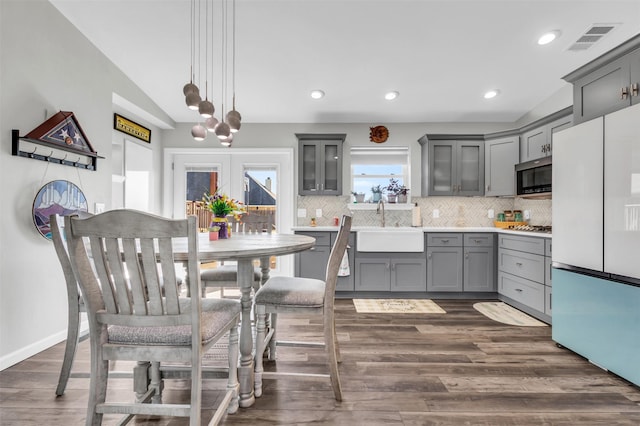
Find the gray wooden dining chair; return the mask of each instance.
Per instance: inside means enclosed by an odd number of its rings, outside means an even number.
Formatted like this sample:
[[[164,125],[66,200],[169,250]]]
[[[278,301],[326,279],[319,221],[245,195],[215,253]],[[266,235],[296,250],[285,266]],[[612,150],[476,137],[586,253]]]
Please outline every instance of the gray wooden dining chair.
[[[228,356],[229,361],[227,389],[224,397],[214,413],[211,423],[216,425],[226,411],[232,413],[238,410],[238,388],[237,373],[238,351],[238,325],[241,311],[239,301],[222,299],[202,299],[200,289],[196,216],[181,220],[172,220],[133,210],[113,210],[85,219],[65,217],[65,229],[73,271],[83,294],[89,323],[91,351],[91,373],[86,425],[100,425],[104,414],[125,414],[125,422],[135,415],[155,415],[189,417],[190,426],[201,425],[202,360],[205,353],[225,334],[229,333]],[[173,363],[190,365],[191,392],[189,404],[163,404],[161,398],[162,380],[152,382],[144,398],[130,403],[113,403],[106,400],[110,360],[149,361],[153,364]],[[185,238],[188,244],[187,272],[189,277],[190,298],[181,298],[175,274],[173,244],[174,238]],[[171,371],[171,365],[166,365],[154,371]]]
[[[53,213],[49,218],[53,244],[63,272],[66,286],[68,301],[68,315],[67,336],[63,361],[56,390],[56,395],[60,396],[64,394],[71,372],[78,344],[83,339],[87,337],[87,332],[80,334],[80,316],[82,312],[86,312],[83,300],[80,294],[77,281],[73,273],[67,249],[67,245],[62,233],[63,217]],[[84,218],[92,216],[89,212],[78,212],[79,217]]]
[[[336,401],[342,401],[342,394],[338,366],[340,355],[335,326],[334,305],[335,291],[339,268],[346,250],[352,221],[352,217],[344,215],[341,220],[338,236],[330,254],[326,270],[325,281],[308,278],[278,276],[270,278],[257,292],[254,299],[257,313],[257,328],[255,363],[255,397],[262,396],[262,378],[315,378],[330,379]],[[269,360],[276,361],[276,346],[321,347],[326,349],[329,370],[329,374],[309,374],[281,372],[265,372],[262,360],[268,347]],[[278,315],[286,313],[323,315],[324,342],[297,342],[277,341],[276,336]],[[271,321],[269,330],[267,330],[266,321],[269,314]]]
[[[234,264],[228,264],[223,263],[213,268],[201,270],[201,277],[203,297],[205,297],[207,288],[217,288],[220,292],[220,297],[225,297],[224,292],[224,288],[238,288],[237,279],[237,266]],[[230,217],[231,234],[238,233],[271,233],[273,228],[273,215],[268,215],[257,214],[253,213],[243,215],[241,220],[236,220]],[[266,274],[263,275],[261,267],[254,267],[253,284],[254,291],[257,291],[262,283],[266,280]]]

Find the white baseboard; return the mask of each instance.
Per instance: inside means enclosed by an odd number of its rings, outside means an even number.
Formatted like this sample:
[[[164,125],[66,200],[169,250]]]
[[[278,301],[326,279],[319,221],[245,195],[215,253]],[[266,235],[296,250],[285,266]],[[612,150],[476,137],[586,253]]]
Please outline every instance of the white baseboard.
[[[57,344],[66,339],[67,335],[67,329],[64,330],[49,336],[41,340],[19,349],[0,358],[0,371],[10,367]],[[80,331],[81,335],[86,330],[88,330],[88,322],[84,320],[81,324]],[[60,361],[62,364],[62,357]]]

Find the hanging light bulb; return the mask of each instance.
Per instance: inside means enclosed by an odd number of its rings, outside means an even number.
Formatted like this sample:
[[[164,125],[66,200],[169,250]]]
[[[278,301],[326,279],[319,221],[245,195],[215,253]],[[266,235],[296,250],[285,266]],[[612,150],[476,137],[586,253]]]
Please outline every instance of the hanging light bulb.
[[[193,110],[197,110],[199,109],[199,105],[202,100],[198,92],[190,92],[190,93],[186,95],[186,103],[189,109]]]
[[[220,122],[215,117],[211,116],[209,119],[208,117],[206,121],[205,119],[205,125],[206,129],[210,132],[214,132],[216,125]]]
[[[213,116],[215,109],[213,104],[206,98],[205,100],[200,102],[199,105],[198,110],[200,114],[203,118],[209,118]]]
[[[226,116],[226,120],[229,125],[230,129],[231,132],[234,133],[238,132],[241,126],[241,116],[239,112],[235,110],[235,107],[234,109],[228,112]]]
[[[206,137],[207,132],[205,128],[205,127],[200,124],[197,124],[192,127],[191,132],[191,133],[193,137],[196,141],[201,141],[205,139]]]
[[[223,121],[217,124],[214,130],[215,133],[217,137],[221,140],[226,140],[231,134],[229,125]]]
[[[226,147],[231,147],[233,140],[233,134],[231,134],[224,140],[222,140],[220,141],[221,145],[225,146]]]

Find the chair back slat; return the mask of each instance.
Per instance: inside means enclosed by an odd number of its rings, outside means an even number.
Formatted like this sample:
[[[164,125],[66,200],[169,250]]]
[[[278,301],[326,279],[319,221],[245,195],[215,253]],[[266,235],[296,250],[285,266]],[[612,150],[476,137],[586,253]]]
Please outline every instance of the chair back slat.
[[[153,240],[149,239],[140,239],[141,260],[141,270],[143,277],[145,296],[149,315],[162,315],[164,311],[164,306],[162,292],[162,284],[158,272],[158,268],[156,263]]]
[[[116,304],[117,312],[123,314],[133,314],[133,309],[132,302],[125,272],[125,263],[130,261],[126,256],[126,251],[124,262],[121,247],[117,238],[105,238],[104,241],[102,254],[106,261],[104,274],[112,276],[112,284],[115,288]]]
[[[124,287],[123,291],[127,292],[131,301],[131,305],[133,309],[132,313],[136,315],[147,315],[147,297],[146,284],[144,281],[143,273],[138,253],[137,240],[130,238],[122,238],[122,244],[124,255],[124,263],[127,280],[126,279],[121,283],[117,282],[119,287]],[[141,257],[149,256],[148,249],[146,254],[141,246]]]
[[[173,257],[173,246],[170,238],[160,238],[158,241],[159,254],[162,276],[162,285],[164,293],[165,310],[167,314],[176,315],[181,313],[179,302],[179,291]]]
[[[326,270],[325,303],[325,310],[328,304],[333,311],[333,302],[339,269],[348,244],[348,239],[351,228],[352,218],[351,216],[343,215],[341,221],[339,231],[335,242],[332,248]]]
[[[103,241],[98,238],[89,238],[90,249],[88,253],[97,253],[92,258],[95,267],[95,271],[100,284],[106,310],[110,313],[117,313],[118,311],[116,299],[116,292],[110,274],[105,272],[109,270],[106,266],[106,260],[103,253]],[[69,233],[66,231],[68,225],[65,221],[65,232]]]

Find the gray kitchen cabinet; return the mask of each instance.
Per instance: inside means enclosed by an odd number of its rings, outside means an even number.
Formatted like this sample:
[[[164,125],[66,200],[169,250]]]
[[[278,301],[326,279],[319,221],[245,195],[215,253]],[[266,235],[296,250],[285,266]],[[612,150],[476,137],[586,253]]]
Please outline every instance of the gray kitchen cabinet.
[[[574,119],[576,124],[604,115],[640,102],[640,95],[639,91],[640,79],[640,38],[636,36],[628,42],[605,54],[568,75],[562,78],[573,84],[574,110]]]
[[[463,288],[463,234],[459,233],[429,233],[426,235],[427,249],[426,255],[427,259],[427,291],[432,292],[461,292]]]
[[[520,140],[519,135],[514,135],[492,139],[485,140],[485,196],[511,196],[515,195],[515,172],[514,166],[519,163]]]
[[[547,238],[532,237],[516,235],[500,234],[498,252],[498,292],[502,300],[546,322],[551,322],[551,291],[549,271],[550,264],[551,240]]]
[[[303,195],[342,195],[342,173],[343,155],[342,151],[345,134],[296,134],[299,141],[298,154],[298,194]]]
[[[349,236],[347,250],[347,257],[348,255],[350,274],[347,276],[339,276],[337,282],[336,287],[336,291],[353,291],[354,287],[355,257],[355,247],[356,233],[352,231]],[[337,232],[331,232],[331,248],[335,244],[337,237]]]
[[[418,141],[422,144],[423,196],[452,196],[484,196],[484,167],[485,163],[484,146],[484,141],[476,139],[453,140],[449,139],[429,139],[429,135],[425,135]]]
[[[426,291],[426,262],[422,253],[357,253],[355,261],[355,291],[361,291],[422,292]]]
[[[549,122],[542,124],[538,127],[533,128],[524,132],[520,140],[520,162],[524,162],[534,160],[543,157],[552,155],[553,139],[553,135],[558,131],[571,126],[573,123],[573,115],[566,115]]]
[[[464,292],[496,292],[495,267],[495,246],[493,233],[485,234],[464,234],[463,288]]]
[[[301,252],[295,254],[295,276],[300,277],[325,280],[326,269],[331,249],[331,241],[330,234],[326,232],[298,232],[297,230],[296,234],[306,235],[316,239],[316,244],[308,250]]]
[[[295,254],[295,276],[325,280],[326,276],[326,268],[331,249],[337,237],[337,232],[309,231],[297,231],[294,233],[310,236],[317,240],[315,246],[308,250]],[[347,250],[350,268],[350,275],[337,278],[336,291],[353,291],[354,287],[354,272],[355,232],[351,232],[349,236],[348,248]]]

